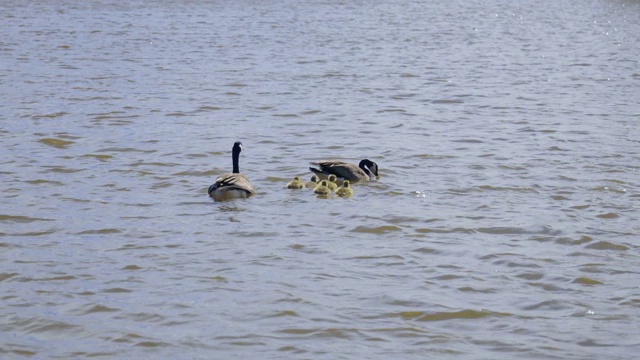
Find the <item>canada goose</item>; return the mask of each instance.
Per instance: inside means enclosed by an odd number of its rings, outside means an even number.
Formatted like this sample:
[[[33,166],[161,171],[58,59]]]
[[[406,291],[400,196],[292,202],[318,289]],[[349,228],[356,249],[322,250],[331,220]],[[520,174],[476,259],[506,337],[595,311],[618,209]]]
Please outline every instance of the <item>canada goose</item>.
[[[319,180],[317,176],[315,175],[313,175],[310,180],[310,181],[305,184],[305,187],[308,188],[315,188],[318,184]]]
[[[353,164],[335,160],[312,162],[313,165],[318,165],[320,169],[317,169],[312,167],[308,168],[322,179],[326,178],[328,175],[333,174],[340,178],[354,182],[367,181],[379,178],[378,173],[378,165],[374,162],[367,159],[362,159],[357,167]]]
[[[286,188],[291,189],[301,189],[305,187],[305,184],[301,182],[299,177],[297,176],[296,176],[287,184]]]
[[[218,176],[214,183],[208,188],[208,195],[217,201],[221,201],[240,198],[247,198],[254,195],[255,191],[247,177],[239,173],[239,156],[243,147],[240,141],[234,143],[232,150],[233,173],[226,173]]]
[[[329,174],[327,181],[328,181],[328,185],[327,185],[331,191],[335,191],[338,187],[337,183],[336,185],[337,178],[335,175],[331,174],[330,176]]]
[[[320,197],[328,197],[331,193],[331,191],[328,186],[328,181],[326,180],[322,180],[319,185],[314,188],[314,193],[318,195]]]
[[[338,188],[335,192],[335,194],[341,197],[347,198],[351,196],[352,196],[353,192],[352,187],[351,189],[349,180],[345,180],[340,188]]]

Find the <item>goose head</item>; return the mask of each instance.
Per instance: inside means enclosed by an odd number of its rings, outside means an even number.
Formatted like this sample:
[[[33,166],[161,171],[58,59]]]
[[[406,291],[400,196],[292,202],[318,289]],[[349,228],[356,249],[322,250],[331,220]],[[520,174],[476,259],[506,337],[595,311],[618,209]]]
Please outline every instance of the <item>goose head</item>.
[[[368,159],[364,159],[359,162],[359,167],[365,171],[370,178],[372,180],[374,175],[376,179],[379,179],[378,170],[378,165],[374,162]]]

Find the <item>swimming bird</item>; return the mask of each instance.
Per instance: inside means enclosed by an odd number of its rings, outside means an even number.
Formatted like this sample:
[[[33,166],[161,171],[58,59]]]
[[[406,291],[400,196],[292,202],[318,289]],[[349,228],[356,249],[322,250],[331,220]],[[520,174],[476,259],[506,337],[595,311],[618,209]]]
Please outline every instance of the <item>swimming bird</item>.
[[[318,184],[319,180],[317,176],[315,175],[313,175],[310,180],[310,181],[305,184],[305,187],[308,188],[315,188]]]
[[[301,189],[305,187],[305,184],[301,182],[299,177],[297,176],[296,176],[287,184],[286,188],[291,189]]]
[[[320,197],[328,197],[331,193],[331,191],[328,186],[328,181],[326,180],[322,180],[319,185],[314,188],[314,193],[318,195]]]
[[[337,182],[336,184],[337,178],[335,175],[331,174],[330,176],[329,174],[327,181],[328,181],[328,185],[327,185],[331,191],[335,191],[338,187]]]
[[[239,156],[243,146],[241,142],[238,141],[234,143],[232,150],[232,154],[233,172],[220,175],[208,189],[208,193],[210,197],[217,201],[221,201],[240,198],[249,198],[256,192],[248,179],[245,175],[240,174],[239,167]]]
[[[357,182],[373,180],[379,178],[378,171],[378,165],[374,162],[367,159],[360,160],[359,166],[341,161],[335,160],[312,162],[312,164],[319,166],[319,169],[311,167],[309,169],[314,173],[319,176],[320,179],[325,179],[328,175],[333,174],[340,178],[353,182]]]
[[[345,180],[340,188],[338,188],[335,192],[335,194],[341,197],[347,198],[353,195],[353,191],[350,185],[350,181],[349,180]]]

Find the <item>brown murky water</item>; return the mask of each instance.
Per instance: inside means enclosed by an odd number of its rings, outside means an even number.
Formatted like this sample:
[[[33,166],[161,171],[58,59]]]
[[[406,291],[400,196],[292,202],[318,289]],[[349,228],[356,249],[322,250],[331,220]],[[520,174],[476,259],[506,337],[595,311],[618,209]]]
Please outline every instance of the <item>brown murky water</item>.
[[[294,2],[234,1],[32,1],[7,1],[0,7],[1,54],[0,159],[0,357],[5,358],[106,358],[415,359],[630,359],[640,351],[639,303],[640,105],[640,4],[636,1],[332,1]],[[380,182],[355,186],[351,199],[317,200],[310,191],[287,191],[284,186],[295,174],[310,178],[309,161],[336,157],[355,162],[366,157],[380,164]],[[246,145],[239,166],[258,189],[255,198],[214,204],[205,192],[218,174],[231,170],[230,148],[237,139]]]

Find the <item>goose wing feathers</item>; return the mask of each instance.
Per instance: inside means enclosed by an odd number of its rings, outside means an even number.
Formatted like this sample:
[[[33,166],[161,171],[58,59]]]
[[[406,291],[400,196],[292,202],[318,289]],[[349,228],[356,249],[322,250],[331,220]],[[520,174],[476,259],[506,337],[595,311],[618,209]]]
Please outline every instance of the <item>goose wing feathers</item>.
[[[216,190],[220,191],[224,191],[239,190],[247,192],[249,196],[254,194],[255,190],[249,181],[244,175],[240,174],[232,173],[234,174],[222,174],[216,179],[215,183],[210,186],[208,190],[210,194]]]

